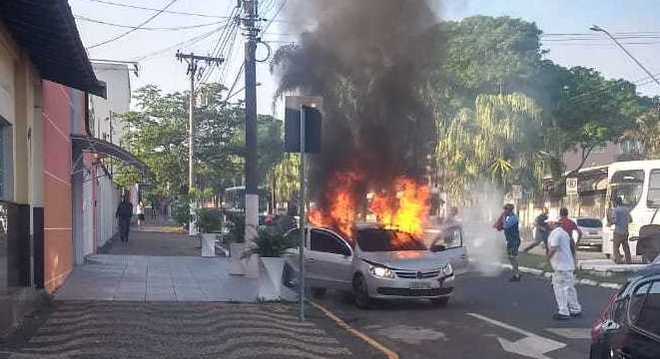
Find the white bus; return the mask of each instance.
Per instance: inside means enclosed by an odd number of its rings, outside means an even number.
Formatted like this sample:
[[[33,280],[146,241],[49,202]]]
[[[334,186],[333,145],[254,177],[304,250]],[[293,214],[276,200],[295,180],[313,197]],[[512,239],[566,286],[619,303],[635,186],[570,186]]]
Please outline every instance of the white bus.
[[[633,256],[638,255],[637,248],[637,241],[641,227],[650,224],[660,224],[660,160],[648,160],[644,161],[637,161],[615,162],[608,166],[607,207],[606,213],[610,214],[613,199],[618,197],[629,210],[633,221],[629,226],[630,249]],[[609,258],[613,255],[613,227],[609,222],[606,214],[603,227],[603,240],[602,251]]]

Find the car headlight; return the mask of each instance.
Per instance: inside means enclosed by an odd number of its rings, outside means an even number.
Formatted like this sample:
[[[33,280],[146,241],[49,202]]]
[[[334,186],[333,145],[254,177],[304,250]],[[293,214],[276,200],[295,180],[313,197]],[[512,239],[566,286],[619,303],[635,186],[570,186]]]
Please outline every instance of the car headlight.
[[[451,264],[448,263],[447,265],[442,268],[442,272],[445,276],[449,276],[453,274],[453,269],[451,265]]]
[[[374,276],[380,278],[385,278],[394,279],[395,275],[393,271],[388,268],[383,267],[379,266],[370,265],[369,268],[370,273]]]

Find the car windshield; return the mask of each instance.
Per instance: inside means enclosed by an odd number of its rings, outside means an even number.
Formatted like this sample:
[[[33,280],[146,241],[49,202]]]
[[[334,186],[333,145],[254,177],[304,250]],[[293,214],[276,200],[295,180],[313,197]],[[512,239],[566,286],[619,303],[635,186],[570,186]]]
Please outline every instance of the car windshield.
[[[394,251],[417,250],[426,250],[427,248],[423,241],[408,233],[398,231],[381,229],[365,229],[358,232],[358,243],[362,251],[369,252],[385,252]]]
[[[596,228],[600,228],[602,227],[602,223],[599,219],[591,218],[584,218],[580,219],[577,219],[577,225],[583,227]]]

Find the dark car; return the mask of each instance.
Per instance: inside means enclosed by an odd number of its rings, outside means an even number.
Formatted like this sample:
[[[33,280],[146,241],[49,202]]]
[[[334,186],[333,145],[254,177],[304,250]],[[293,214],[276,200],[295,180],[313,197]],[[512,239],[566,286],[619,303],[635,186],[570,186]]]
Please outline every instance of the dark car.
[[[643,359],[655,359],[660,358],[660,261],[656,260],[653,264],[631,277],[622,289],[611,297],[609,302],[592,328],[592,343],[590,353],[590,359],[618,358]]]

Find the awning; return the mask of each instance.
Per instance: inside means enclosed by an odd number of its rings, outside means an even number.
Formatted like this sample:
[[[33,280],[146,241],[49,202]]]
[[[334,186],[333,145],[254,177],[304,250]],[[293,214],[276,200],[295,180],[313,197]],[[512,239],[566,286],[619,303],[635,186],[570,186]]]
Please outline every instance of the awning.
[[[140,171],[143,176],[150,176],[150,171],[148,166],[138,159],[130,152],[110,142],[89,136],[72,134],[71,137],[74,153],[76,151],[106,155],[121,161],[126,164],[134,167]],[[78,164],[82,159],[75,159],[74,170]]]
[[[0,2],[0,19],[8,29],[19,46],[29,54],[31,61],[39,71],[41,78],[55,82],[106,98],[106,85],[97,79],[79,35],[71,10],[66,0],[6,0]]]

